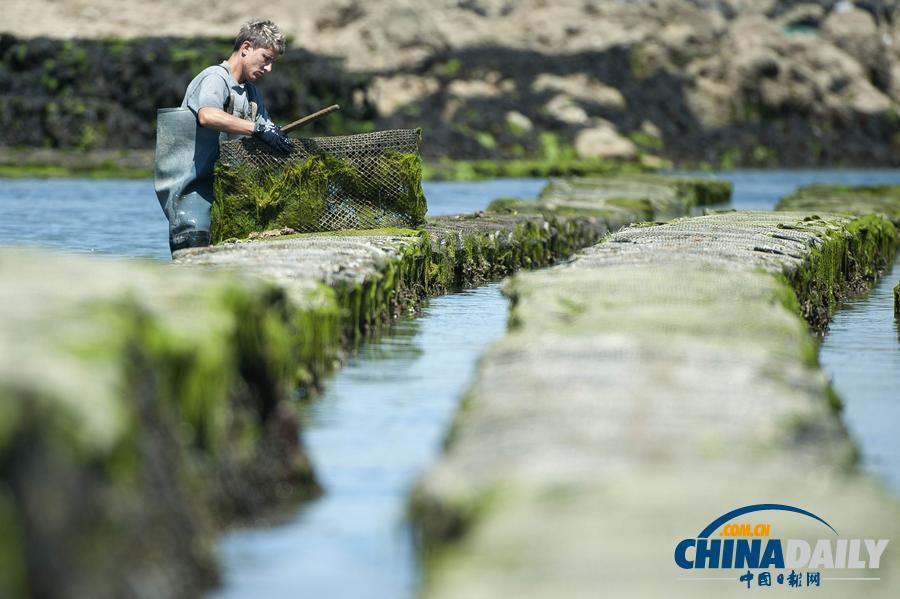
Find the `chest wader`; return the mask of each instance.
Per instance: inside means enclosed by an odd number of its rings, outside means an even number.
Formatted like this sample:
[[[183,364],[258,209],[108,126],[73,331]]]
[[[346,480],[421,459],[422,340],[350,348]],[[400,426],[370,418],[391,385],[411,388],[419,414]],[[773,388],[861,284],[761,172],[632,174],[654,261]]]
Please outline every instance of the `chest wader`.
[[[164,108],[157,111],[157,131],[154,185],[158,200],[169,222],[169,245],[172,252],[186,248],[207,246],[210,242],[210,211],[214,200],[213,181],[215,163],[218,158],[219,137],[229,137],[213,130],[200,126],[193,112],[186,108]],[[251,102],[249,114],[241,116],[250,120],[256,120],[257,102]],[[233,93],[225,109],[230,114],[234,113],[235,98]]]

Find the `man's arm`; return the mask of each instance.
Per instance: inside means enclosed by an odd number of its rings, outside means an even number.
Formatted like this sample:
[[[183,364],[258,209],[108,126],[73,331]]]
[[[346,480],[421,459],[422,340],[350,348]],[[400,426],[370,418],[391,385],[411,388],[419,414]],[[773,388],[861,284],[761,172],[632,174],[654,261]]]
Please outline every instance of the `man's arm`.
[[[202,126],[220,132],[241,135],[253,135],[270,145],[275,149],[286,153],[291,151],[292,145],[289,138],[283,134],[277,126],[266,118],[262,120],[258,118],[256,122],[245,120],[234,116],[214,106],[204,106],[197,111],[197,121]]]
[[[221,109],[207,106],[200,109],[197,114],[198,123],[202,126],[216,131],[247,136],[254,134],[256,127],[256,123],[231,115]]]

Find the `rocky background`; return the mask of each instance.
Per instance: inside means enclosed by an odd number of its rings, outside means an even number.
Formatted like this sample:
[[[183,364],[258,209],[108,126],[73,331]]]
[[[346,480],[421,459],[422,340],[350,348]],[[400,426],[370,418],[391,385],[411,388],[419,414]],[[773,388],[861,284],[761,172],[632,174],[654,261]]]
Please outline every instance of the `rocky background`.
[[[266,4],[267,14],[290,35],[291,49],[261,85],[276,120],[286,122],[336,101],[344,110],[308,132],[336,134],[389,127],[423,127],[425,156],[464,159],[540,158],[549,161],[593,157],[695,165],[900,165],[900,0],[837,1],[745,0],[415,0],[308,0],[302,3],[275,0]],[[176,105],[195,71],[228,55],[228,39],[250,15],[229,1],[211,0],[202,8],[183,0],[148,3],[107,0],[5,2],[0,70],[0,146],[36,146],[85,149],[152,148],[156,107]]]

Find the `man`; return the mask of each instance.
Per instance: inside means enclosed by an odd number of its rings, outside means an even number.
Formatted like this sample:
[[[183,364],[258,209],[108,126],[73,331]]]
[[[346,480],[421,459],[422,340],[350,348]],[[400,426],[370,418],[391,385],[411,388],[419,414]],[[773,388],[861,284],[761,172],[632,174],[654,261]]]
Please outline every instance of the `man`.
[[[237,35],[231,56],[220,64],[203,69],[188,85],[181,109],[161,109],[158,113],[155,186],[158,198],[169,221],[169,241],[171,251],[209,245],[210,210],[213,200],[213,170],[219,155],[219,140],[253,135],[264,141],[277,151],[289,152],[292,143],[269,118],[260,93],[253,83],[271,71],[274,62],[284,51],[284,35],[271,21],[262,20],[246,23]]]

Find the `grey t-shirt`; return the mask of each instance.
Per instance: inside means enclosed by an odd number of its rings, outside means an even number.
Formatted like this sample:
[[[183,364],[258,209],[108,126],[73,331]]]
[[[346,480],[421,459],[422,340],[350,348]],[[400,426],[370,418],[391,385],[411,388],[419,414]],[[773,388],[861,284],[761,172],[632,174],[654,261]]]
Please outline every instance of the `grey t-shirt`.
[[[239,84],[234,78],[227,60],[218,65],[210,66],[199,73],[188,86],[182,104],[182,108],[188,108],[197,116],[201,108],[212,107],[221,109],[243,119],[259,122],[271,122],[259,91],[252,83]],[[240,137],[234,134],[230,137]]]
[[[232,75],[228,62],[224,60],[221,64],[208,67],[199,73],[188,85],[181,107],[189,109],[197,117],[201,108],[208,107],[219,108],[240,118],[262,122],[271,122],[259,91],[252,83],[239,84]],[[242,136],[221,133],[197,124],[196,132],[193,167],[196,175],[196,187],[211,190],[214,167],[219,155],[219,140],[237,138]],[[212,201],[211,192],[206,192],[208,199]]]

